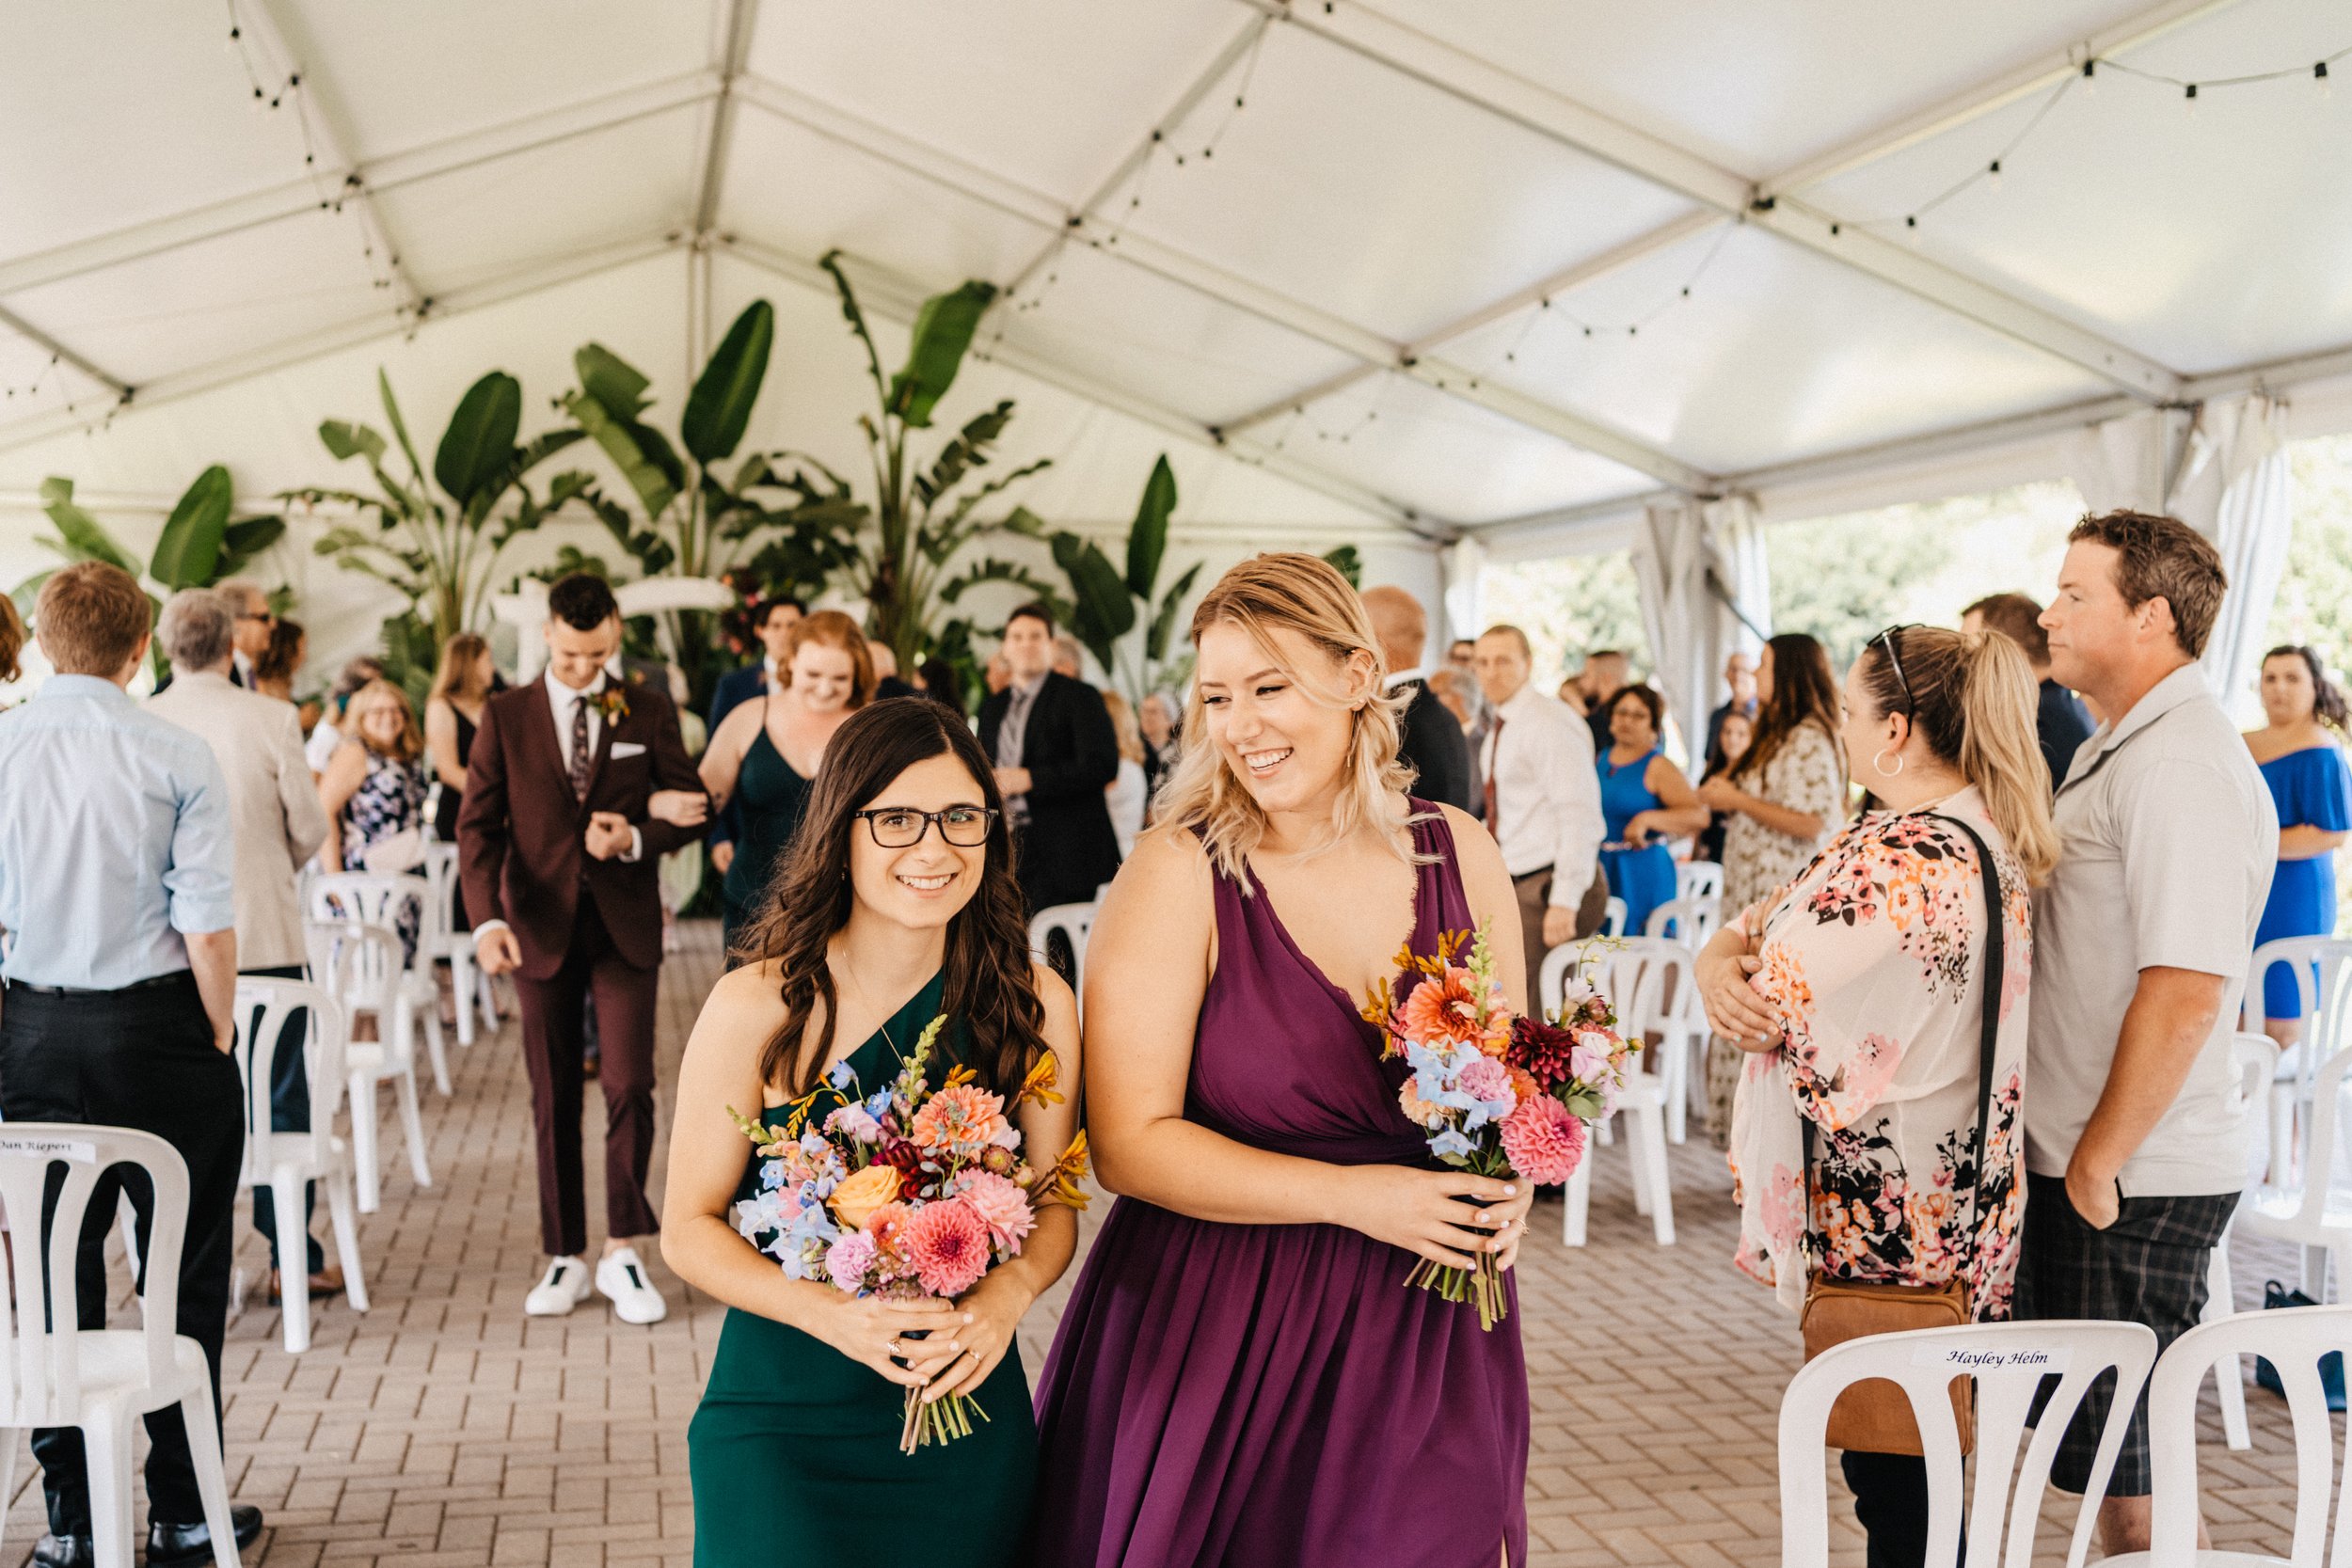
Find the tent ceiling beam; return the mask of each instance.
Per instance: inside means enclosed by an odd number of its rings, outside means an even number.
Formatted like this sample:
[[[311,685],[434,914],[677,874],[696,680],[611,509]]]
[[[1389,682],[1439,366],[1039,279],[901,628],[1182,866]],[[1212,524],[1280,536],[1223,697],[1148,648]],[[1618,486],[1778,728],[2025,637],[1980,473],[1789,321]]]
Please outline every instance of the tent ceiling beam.
[[[713,71],[696,71],[595,97],[354,165],[323,161],[316,174],[0,262],[1,297],[317,211],[324,205],[318,191],[358,182],[382,193],[692,106],[716,95],[718,83]]]
[[[73,349],[10,311],[0,308],[0,328],[15,333],[84,375],[110,388],[122,400],[128,401],[135,391],[131,385],[103,369]]]
[[[1444,345],[1508,317],[1622,270],[1724,222],[1722,214],[1702,208],[1595,256],[1574,262],[1536,282],[1446,324],[1406,345],[1406,355],[1419,359]],[[1292,397],[1261,406],[1221,426],[1229,433],[1247,429],[1343,389],[1375,372],[1368,367],[1343,373]]]
[[[706,243],[716,224],[723,196],[727,164],[731,155],[738,107],[736,87],[747,71],[750,49],[758,18],[759,0],[728,0],[720,59],[717,70],[717,93],[710,106],[707,138],[701,162],[692,231],[698,245]]]
[[[666,232],[579,251],[441,293],[425,322],[381,312],[297,338],[158,377],[137,388],[134,408],[142,410],[296,366],[338,352],[416,331],[432,322],[514,300],[611,271],[676,248],[680,237]],[[0,426],[0,454],[87,426],[89,418],[61,410]]]
[[[1244,4],[1480,109],[1731,216],[1740,216],[1816,252],[2022,342],[2084,368],[2143,400],[2161,403],[2177,398],[2183,379],[2167,368],[2072,322],[1887,240],[1845,227],[1788,197],[1767,201],[1756,184],[1679,146],[1622,123],[1499,66],[1358,5],[1310,10],[1282,0],[1241,0]]]
[[[1204,423],[1127,388],[1116,387],[1007,341],[974,354],[1186,441],[1216,450],[1432,541],[1445,542],[1459,532],[1456,528],[1360,484],[1263,444],[1251,441],[1220,442]],[[911,324],[924,300],[924,286],[852,257],[847,261],[857,277],[861,305],[873,316]],[[833,280],[817,263],[770,245],[728,235],[720,242],[742,260],[774,276],[833,296]]]
[[[259,35],[260,45],[300,75],[295,113],[304,113],[304,100],[316,116],[310,129],[314,155],[330,167],[352,167],[356,161],[345,150],[355,144],[346,120],[316,65],[290,46],[280,14],[287,0],[257,0],[242,23]],[[388,226],[365,179],[346,177],[339,202],[353,211],[367,235],[370,247],[382,253],[389,281],[403,312],[421,318],[433,304],[404,263],[402,248]]]
[[[1696,492],[1712,488],[1708,475],[1629,436],[1486,379],[1479,373],[1435,356],[1417,356],[1404,344],[1145,235],[1087,213],[1067,211],[1052,198],[771,80],[752,76],[743,83],[744,101],[812,131],[1074,241],[1223,304],[1354,356],[1371,370],[1394,370],[1518,422],[1671,484]]]

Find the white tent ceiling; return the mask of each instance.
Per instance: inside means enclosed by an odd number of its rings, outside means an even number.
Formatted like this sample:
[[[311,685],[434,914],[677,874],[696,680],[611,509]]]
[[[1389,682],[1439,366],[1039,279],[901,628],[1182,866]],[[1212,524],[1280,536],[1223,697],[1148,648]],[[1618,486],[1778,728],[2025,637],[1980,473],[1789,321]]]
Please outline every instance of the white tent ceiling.
[[[885,317],[970,276],[1008,286],[968,390],[1062,409],[1022,429],[1065,457],[1053,498],[1076,519],[1117,517],[1138,487],[1127,449],[1183,436],[1226,523],[1388,524],[1425,532],[1589,519],[1661,486],[1707,495],[1935,460],[1961,447],[2256,384],[2285,389],[2352,376],[2352,95],[2316,91],[2311,63],[2352,47],[2345,0],[1987,0],[1961,8],[1837,0],[1605,7],[1590,0],[1153,0],[1149,4],[627,0],[92,1],[13,22],[0,79],[0,499],[63,470],[102,490],[172,489],[224,439],[250,489],[323,478],[310,429],[322,412],[365,413],[365,377],[396,352],[444,406],[473,372],[506,362],[539,398],[568,384],[563,357],[584,337],[627,343],[674,393],[713,326],[755,293],[779,300],[782,367],[756,435],[822,448],[844,434],[850,383],[803,368],[844,356],[812,262],[838,246]],[[2282,70],[2300,78],[2231,86],[2223,78]]]

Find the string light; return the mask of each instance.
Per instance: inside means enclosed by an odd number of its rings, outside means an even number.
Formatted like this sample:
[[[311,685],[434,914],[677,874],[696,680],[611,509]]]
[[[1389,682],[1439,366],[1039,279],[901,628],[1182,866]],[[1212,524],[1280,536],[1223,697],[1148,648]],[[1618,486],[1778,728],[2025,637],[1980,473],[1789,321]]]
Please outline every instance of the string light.
[[[1724,225],[1710,246],[1680,284],[1650,309],[1633,318],[1606,323],[1587,320],[1559,306],[1552,296],[1540,297],[1498,361],[1488,364],[1489,373],[1501,364],[1515,363],[1533,332],[1546,320],[1562,319],[1578,327],[1582,338],[1608,337],[1637,337],[1640,330],[1693,297],[1693,291],[1717,261],[1737,223]]]

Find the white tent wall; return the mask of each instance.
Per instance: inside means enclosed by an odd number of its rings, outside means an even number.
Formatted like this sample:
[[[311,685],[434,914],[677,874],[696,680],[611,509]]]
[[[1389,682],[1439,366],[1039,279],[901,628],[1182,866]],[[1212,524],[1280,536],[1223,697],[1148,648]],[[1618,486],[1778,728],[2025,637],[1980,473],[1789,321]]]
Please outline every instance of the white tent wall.
[[[691,254],[681,247],[600,274],[150,407],[134,404],[91,428],[0,452],[0,587],[56,563],[33,539],[55,531],[40,511],[39,484],[51,474],[74,479],[79,499],[142,558],[178,493],[209,462],[227,463],[248,510],[278,510],[277,492],[309,484],[368,489],[360,465],[337,463],[317,441],[316,425],[328,417],[385,425],[374,384],[379,367],[389,375],[425,461],[464,388],[488,369],[505,369],[524,383],[526,435],[562,422],[549,401],[575,384],[571,352],[593,338],[651,377],[655,424],[672,426],[687,388]],[[1056,465],[1014,495],[1051,524],[1105,539],[1122,539],[1154,457],[1167,451],[1181,492],[1165,581],[1196,557],[1208,562],[1200,583],[1259,548],[1359,546],[1368,580],[1404,585],[1435,609],[1439,594],[1433,545],[1198,440],[1186,441],[976,356],[939,411],[937,441],[998,397],[1015,398],[1019,409],[1000,450],[1000,466],[1050,456]],[[853,418],[873,394],[833,296],[722,256],[713,270],[710,303],[719,331],[752,298],[766,297],[777,308],[777,340],[765,393],[741,450],[806,450],[850,477],[867,472]],[[310,681],[373,644],[379,621],[401,607],[389,590],[312,554],[309,544],[339,508],[308,517],[297,505],[288,539],[256,565],[253,576],[294,587],[300,618],[312,629]],[[568,544],[628,569],[611,536],[580,508],[511,546],[501,572],[532,570]],[[616,494],[628,493],[598,451],[583,443],[557,456],[534,477],[586,466]],[[1043,546],[1011,537],[986,541],[987,549],[1055,576]],[[1017,603],[1019,590],[993,584],[972,595],[970,607],[984,623]],[[871,324],[886,363],[904,354],[905,328],[877,314]]]

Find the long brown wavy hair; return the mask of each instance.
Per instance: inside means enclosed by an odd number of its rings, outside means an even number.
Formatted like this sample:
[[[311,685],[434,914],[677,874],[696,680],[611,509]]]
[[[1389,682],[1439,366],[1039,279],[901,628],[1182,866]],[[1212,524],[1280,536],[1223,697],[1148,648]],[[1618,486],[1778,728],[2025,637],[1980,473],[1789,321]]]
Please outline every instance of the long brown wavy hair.
[[[1772,694],[1760,704],[1753,738],[1747,752],[1730,767],[1726,776],[1736,783],[1750,778],[1760,781],[1766,765],[1804,724],[1817,725],[1836,747],[1843,767],[1839,689],[1825,649],[1815,638],[1800,632],[1774,636],[1766,643],[1772,656]]]
[[[850,876],[851,834],[865,832],[854,814],[876,803],[903,771],[930,758],[950,753],[968,769],[983,804],[993,812],[979,888],[946,927],[944,1009],[968,1031],[968,1064],[985,1088],[1005,1094],[1018,1088],[1044,1051],[1042,1005],[1036,992],[1024,901],[1013,874],[1011,842],[993,769],[971,732],[940,704],[898,700],[865,705],[844,721],[828,744],[798,836],[762,895],[757,915],[736,948],[746,963],[775,960],[786,1016],[760,1053],[761,1079],[795,1099],[809,1092],[833,1051],[838,1000],[828,964],[829,942],[849,921],[853,896]],[[810,1028],[821,999],[822,1020]]]

